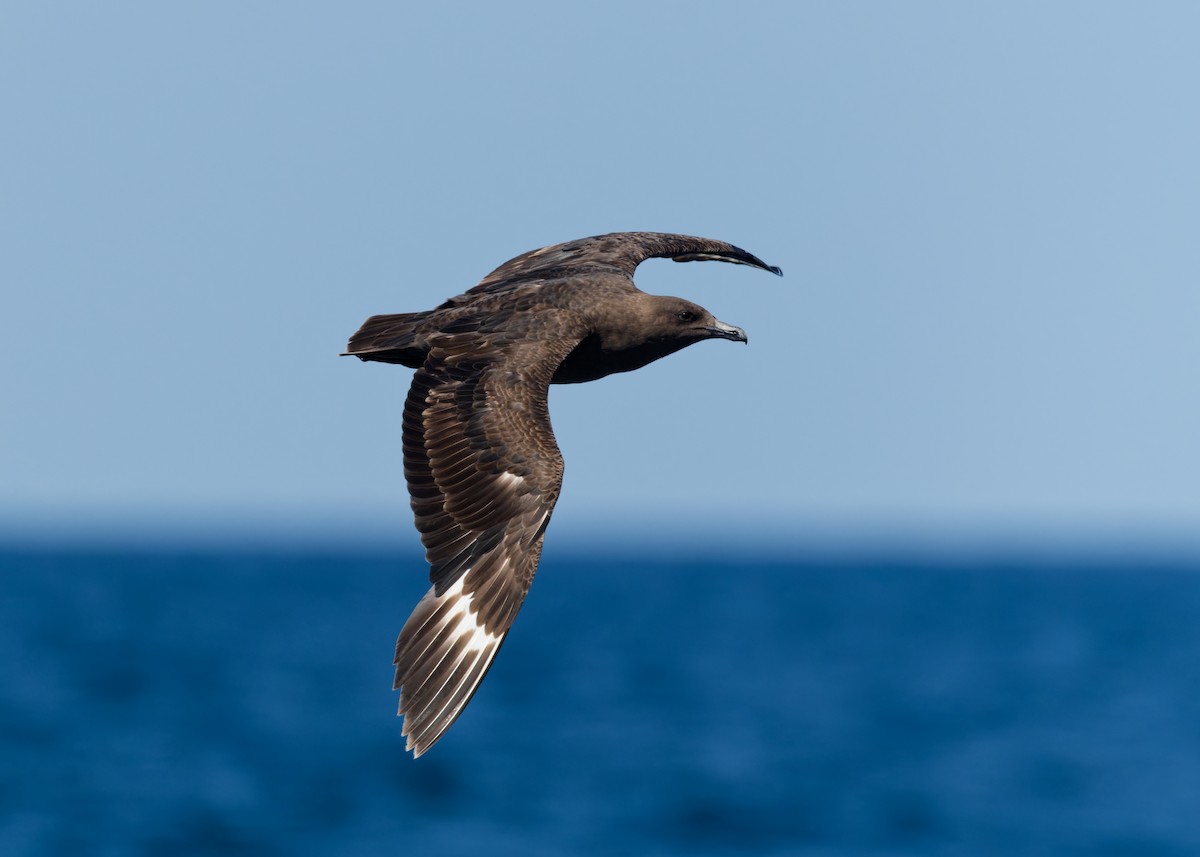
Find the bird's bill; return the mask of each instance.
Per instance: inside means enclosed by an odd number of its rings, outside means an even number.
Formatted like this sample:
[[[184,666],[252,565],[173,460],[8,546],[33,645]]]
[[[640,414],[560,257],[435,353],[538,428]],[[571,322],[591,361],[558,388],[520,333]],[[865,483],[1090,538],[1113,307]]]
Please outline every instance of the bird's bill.
[[[711,338],[723,338],[744,343],[748,343],[748,337],[744,330],[738,327],[718,321],[713,321],[715,322],[706,328]]]

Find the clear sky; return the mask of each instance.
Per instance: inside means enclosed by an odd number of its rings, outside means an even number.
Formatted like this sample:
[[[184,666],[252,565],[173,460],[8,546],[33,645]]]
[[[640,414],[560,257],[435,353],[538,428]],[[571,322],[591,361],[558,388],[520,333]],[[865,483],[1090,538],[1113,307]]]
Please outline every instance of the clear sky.
[[[785,269],[784,279],[732,265],[647,262],[637,273],[642,289],[692,298],[750,333],[750,346],[707,342],[632,374],[552,391],[551,410],[568,472],[553,531],[610,540],[632,531],[717,541],[746,526],[784,540],[886,529],[952,539],[969,534],[1188,539],[1200,532],[1200,50],[1200,7],[1185,3],[638,3],[9,4],[0,27],[0,410],[0,531],[148,531],[412,532],[400,465],[399,422],[409,371],[335,356],[366,315],[432,307],[520,251],[617,229],[683,232],[728,240]]]

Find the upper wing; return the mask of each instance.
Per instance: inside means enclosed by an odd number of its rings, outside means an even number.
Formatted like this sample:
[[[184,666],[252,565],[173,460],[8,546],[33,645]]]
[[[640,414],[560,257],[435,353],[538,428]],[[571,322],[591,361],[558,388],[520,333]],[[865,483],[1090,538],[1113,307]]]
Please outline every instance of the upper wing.
[[[576,275],[589,269],[616,269],[631,279],[637,265],[649,258],[670,258],[678,262],[710,260],[744,264],[781,274],[779,267],[770,266],[757,257],[738,247],[723,241],[677,234],[645,232],[622,232],[589,237],[543,248],[520,255],[500,266],[481,281],[471,292],[492,291],[512,283],[533,278],[557,279]]]
[[[487,671],[521,605],[538,565],[544,532],[560,490],[563,464],[550,424],[547,405],[548,384],[556,368],[585,333],[580,322],[560,311],[539,312],[536,331],[524,330],[519,340],[508,341],[476,320],[461,319],[449,330],[432,338],[429,356],[414,378],[403,414],[404,467],[416,520],[430,565],[433,586],[408,619],[397,641],[395,688],[402,690],[398,712],[405,716],[403,731],[415,756],[425,752],[458,717]]]

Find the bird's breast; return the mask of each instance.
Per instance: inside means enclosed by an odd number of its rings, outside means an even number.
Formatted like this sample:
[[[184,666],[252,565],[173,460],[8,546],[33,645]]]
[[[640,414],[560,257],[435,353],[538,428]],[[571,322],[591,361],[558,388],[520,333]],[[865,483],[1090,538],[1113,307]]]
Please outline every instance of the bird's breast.
[[[562,362],[552,377],[551,383],[580,383],[599,379],[611,374],[635,370],[685,347],[690,341],[676,339],[647,341],[634,346],[616,350],[605,348],[600,337],[594,334],[582,340]]]

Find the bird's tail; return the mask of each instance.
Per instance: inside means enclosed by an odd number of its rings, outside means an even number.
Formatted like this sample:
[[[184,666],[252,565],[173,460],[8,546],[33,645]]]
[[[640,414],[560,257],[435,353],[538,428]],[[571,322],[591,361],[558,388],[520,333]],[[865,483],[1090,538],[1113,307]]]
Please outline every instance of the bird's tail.
[[[415,369],[423,365],[428,349],[422,334],[421,323],[430,316],[430,312],[413,313],[376,315],[369,318],[350,339],[343,356],[356,356],[365,361],[377,361],[404,365]]]

